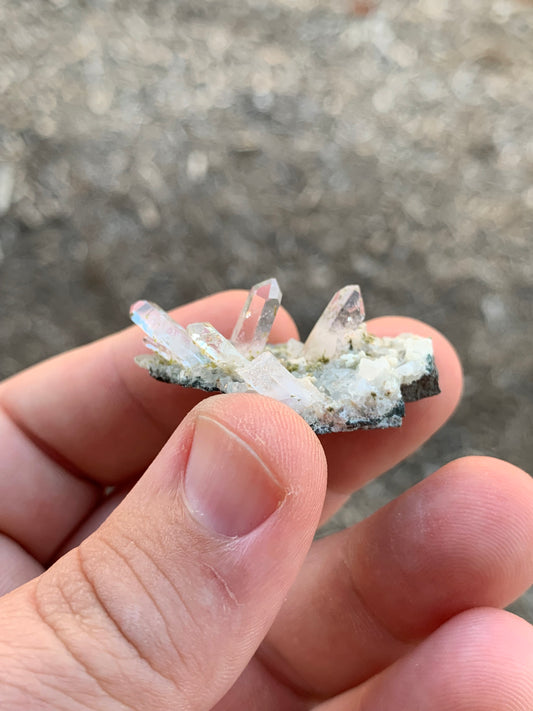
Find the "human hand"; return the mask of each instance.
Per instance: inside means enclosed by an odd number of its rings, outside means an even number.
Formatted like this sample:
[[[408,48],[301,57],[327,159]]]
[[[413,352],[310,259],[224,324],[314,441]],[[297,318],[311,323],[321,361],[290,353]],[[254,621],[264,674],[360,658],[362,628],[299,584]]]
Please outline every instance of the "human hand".
[[[318,522],[329,517],[354,490],[403,459],[441,426],[457,404],[461,387],[461,369],[451,346],[434,330],[410,319],[390,318],[371,321],[370,330],[378,334],[411,331],[433,337],[442,390],[440,396],[412,404],[400,430],[346,433],[318,439],[298,416],[275,401],[251,395],[210,397],[153,381],[132,362],[141,349],[140,333],[133,328],[35,367],[0,385],[0,594],[0,708],[8,710],[134,710],[375,711],[489,711],[530,711],[533,707],[533,631],[526,622],[500,609],[524,591],[533,580],[533,483],[527,475],[502,461],[477,457],[453,461],[365,521],[345,531],[312,543]],[[229,291],[181,308],[175,314],[184,323],[209,319],[222,333],[229,333],[245,297]],[[280,341],[296,335],[291,319],[281,310],[272,335]]]

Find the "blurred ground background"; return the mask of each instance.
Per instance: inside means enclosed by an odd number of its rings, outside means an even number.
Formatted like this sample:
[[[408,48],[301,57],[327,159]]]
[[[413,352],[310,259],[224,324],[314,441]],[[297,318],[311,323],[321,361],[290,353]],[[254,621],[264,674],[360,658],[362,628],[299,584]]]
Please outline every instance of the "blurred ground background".
[[[465,398],[455,418],[413,458],[358,494],[333,525],[342,526],[357,520],[457,455],[486,452],[530,469],[533,451],[533,355],[531,326],[533,309],[533,4],[498,0],[172,0],[91,0],[4,0],[0,7],[0,377],[5,377],[38,360],[126,326],[129,303],[143,296],[169,308],[219,289],[248,286],[270,275],[276,276],[304,336],[334,291],[348,282],[361,284],[369,316],[397,313],[422,318],[443,331],[459,349],[466,372]],[[533,620],[533,598],[523,598],[513,609]]]

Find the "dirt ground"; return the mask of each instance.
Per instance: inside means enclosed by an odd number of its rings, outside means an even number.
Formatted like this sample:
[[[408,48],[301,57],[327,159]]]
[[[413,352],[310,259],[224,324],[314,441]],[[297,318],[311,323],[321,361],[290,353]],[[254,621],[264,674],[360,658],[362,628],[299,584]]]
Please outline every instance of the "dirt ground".
[[[5,377],[38,360],[126,326],[129,303],[146,297],[168,308],[225,287],[247,287],[265,277],[276,275],[284,292],[284,301],[305,335],[333,292],[345,283],[361,284],[369,317],[394,313],[421,318],[443,331],[457,347],[464,363],[466,386],[462,404],[451,422],[413,457],[355,496],[333,525],[342,527],[364,516],[453,457],[479,452],[505,458],[528,470],[533,459],[533,355],[531,325],[533,314],[533,5],[507,0],[453,3],[440,0],[167,0],[130,2],[115,0],[2,0],[0,11],[0,377]],[[524,598],[513,608],[533,621],[533,599]]]

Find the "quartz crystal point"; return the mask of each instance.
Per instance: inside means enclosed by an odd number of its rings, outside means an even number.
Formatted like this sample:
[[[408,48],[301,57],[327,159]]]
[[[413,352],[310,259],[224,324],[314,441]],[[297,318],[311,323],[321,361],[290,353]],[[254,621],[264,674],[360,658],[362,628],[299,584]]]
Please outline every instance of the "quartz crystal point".
[[[229,366],[233,369],[237,366],[243,366],[247,365],[249,361],[223,336],[209,323],[192,323],[187,328],[187,332],[190,338],[200,351],[204,355],[212,362],[220,367]]]
[[[282,294],[276,279],[272,278],[252,286],[232,333],[231,341],[240,352],[247,356],[257,355],[263,351],[267,342],[275,317],[281,301]]]
[[[237,373],[249,387],[259,394],[266,395],[286,404],[299,412],[311,407],[323,404],[324,399],[320,392],[305,378],[297,378],[290,373],[271,352],[265,351],[258,357],[237,368]]]
[[[133,304],[130,310],[130,319],[141,328],[147,336],[145,342],[149,348],[156,351],[164,358],[170,362],[177,362],[187,367],[206,362],[189,337],[185,329],[171,318],[165,311],[155,304],[145,300],[141,300]]]
[[[340,352],[348,349],[348,338],[363,323],[365,315],[364,305],[359,286],[355,285],[348,285],[337,292],[330,301],[309,335],[304,346],[303,355],[308,359],[331,359]]]

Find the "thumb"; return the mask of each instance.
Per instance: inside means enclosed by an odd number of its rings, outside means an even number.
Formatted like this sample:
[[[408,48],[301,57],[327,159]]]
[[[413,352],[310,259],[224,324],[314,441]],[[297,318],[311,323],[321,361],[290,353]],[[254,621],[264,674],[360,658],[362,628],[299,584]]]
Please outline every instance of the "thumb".
[[[186,417],[140,481],[105,523],[76,549],[72,550],[40,577],[2,599],[0,606],[0,709],[142,709],[146,711],[181,709],[207,711],[226,693],[243,670],[269,628],[311,544],[323,502],[326,478],[325,460],[316,436],[296,414],[273,400],[252,395],[227,395],[206,399]]]

